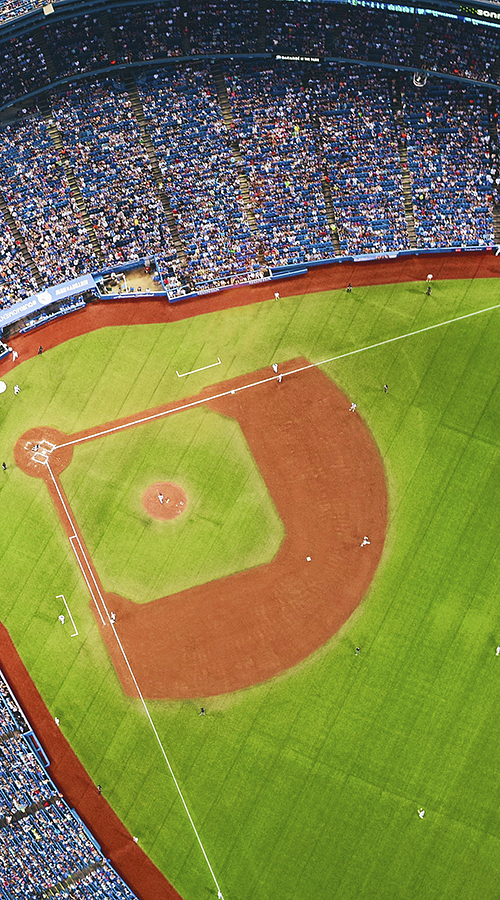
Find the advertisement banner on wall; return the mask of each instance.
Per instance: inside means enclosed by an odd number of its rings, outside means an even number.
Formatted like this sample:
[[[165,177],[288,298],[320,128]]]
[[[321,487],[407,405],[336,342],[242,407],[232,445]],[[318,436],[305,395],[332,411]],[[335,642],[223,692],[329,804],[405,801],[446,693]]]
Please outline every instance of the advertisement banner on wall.
[[[86,274],[57,285],[52,286],[17,303],[6,309],[0,309],[0,330],[7,326],[36,312],[49,305],[85,292],[96,289],[96,283],[92,275]]]

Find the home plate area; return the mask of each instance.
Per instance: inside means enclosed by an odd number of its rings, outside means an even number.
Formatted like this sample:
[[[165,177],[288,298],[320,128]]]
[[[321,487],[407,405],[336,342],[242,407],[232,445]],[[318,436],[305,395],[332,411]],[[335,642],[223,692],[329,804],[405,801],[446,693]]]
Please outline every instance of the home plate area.
[[[26,441],[25,448],[30,457],[32,462],[47,465],[51,454],[55,448],[55,444],[44,439],[42,439],[38,442]]]
[[[67,445],[67,435],[55,428],[39,426],[28,430],[17,441],[14,450],[14,459],[19,468],[30,476],[43,478],[47,481],[51,481],[51,475],[60,474],[72,460],[73,448]]]

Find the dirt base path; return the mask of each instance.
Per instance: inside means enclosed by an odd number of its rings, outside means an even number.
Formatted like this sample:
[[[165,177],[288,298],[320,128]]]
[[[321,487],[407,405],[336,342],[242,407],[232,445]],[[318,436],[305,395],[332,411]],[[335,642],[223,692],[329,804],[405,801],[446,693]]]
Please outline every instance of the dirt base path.
[[[365,595],[377,567],[385,540],[387,520],[387,495],[382,460],[372,436],[358,413],[349,411],[350,401],[322,371],[301,358],[280,365],[280,381],[270,367],[205,389],[199,395],[68,436],[49,429],[32,429],[20,437],[15,448],[16,464],[29,475],[44,479],[89,589],[93,612],[126,694],[138,696],[131,669],[145,698],[153,699],[195,699],[231,692],[258,684],[297,664],[323,645],[339,630]],[[57,474],[70,463],[72,447],[84,441],[106,440],[106,435],[169,415],[182,415],[182,410],[201,404],[237,420],[285,527],[285,539],[272,562],[144,604],[110,593],[104,589]],[[182,513],[185,496],[177,485],[156,483],[147,490],[148,510],[159,519]],[[361,547],[362,536],[369,535],[370,543]]]
[[[180,896],[134,842],[94,785],[54,722],[23,664],[5,628],[0,625],[0,663],[34,727],[51,760],[51,774],[70,804],[74,805],[91,830],[114,865],[142,900],[174,900]],[[311,269],[307,275],[280,282],[278,286],[283,297],[342,288],[350,281],[355,289],[363,285],[423,281],[430,271],[436,280],[463,278],[480,278],[499,277],[500,261],[490,251],[436,255],[431,257],[412,257],[402,260],[335,265]],[[248,287],[243,287],[172,305],[166,302],[138,299],[116,302],[109,301],[97,302],[76,313],[43,326],[43,347],[47,350],[69,339],[106,326],[176,321],[214,311],[272,299],[275,287],[274,282]],[[19,352],[19,361],[13,364],[10,355],[0,362],[0,375],[4,375],[21,362],[37,354],[41,337],[39,328],[32,332],[13,339],[12,344]]]

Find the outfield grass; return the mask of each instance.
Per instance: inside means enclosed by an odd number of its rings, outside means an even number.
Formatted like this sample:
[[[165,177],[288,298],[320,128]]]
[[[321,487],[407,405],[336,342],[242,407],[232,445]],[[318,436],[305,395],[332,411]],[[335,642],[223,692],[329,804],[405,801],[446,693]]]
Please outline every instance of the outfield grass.
[[[497,363],[500,346],[500,312],[491,312],[327,364],[324,370],[354,399],[373,432],[385,461],[390,495],[390,526],[382,562],[367,599],[338,636],[302,665],[263,686],[210,701],[205,719],[197,716],[196,702],[151,703],[151,710],[227,900],[398,900],[495,898],[500,860],[500,728],[497,711],[500,695],[498,599],[500,510],[500,380]],[[384,286],[263,303],[162,326],[102,329],[22,364],[14,373],[22,394],[3,394],[0,414],[2,453],[10,467],[0,482],[1,615],[47,703],[90,773],[134,835],[187,900],[213,897],[213,886],[140,706],[123,696],[90,613],[87,592],[42,483],[13,468],[12,447],[19,434],[32,425],[49,425],[71,432],[195,393],[211,381],[231,377],[301,354],[318,361],[492,305],[497,299],[497,281],[437,283],[428,299],[421,285]],[[73,640],[57,621],[61,591],[71,606],[83,638]],[[181,380],[174,373],[211,363],[220,355],[222,366]],[[415,812],[420,805],[427,811],[422,821]]]

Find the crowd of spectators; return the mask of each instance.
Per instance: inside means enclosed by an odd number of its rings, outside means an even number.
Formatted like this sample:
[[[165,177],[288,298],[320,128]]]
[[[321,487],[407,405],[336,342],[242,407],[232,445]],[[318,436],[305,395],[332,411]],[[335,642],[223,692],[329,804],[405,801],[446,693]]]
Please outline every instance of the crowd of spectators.
[[[33,36],[28,34],[21,37],[13,38],[0,46],[0,78],[2,102],[6,103],[49,83],[50,79],[45,59]]]
[[[407,83],[405,92],[404,115],[404,136],[407,141],[409,167],[412,178],[412,192],[416,233],[419,247],[441,247],[453,245],[478,246],[493,243],[492,190],[490,173],[488,116],[485,96],[474,88],[437,83],[420,90]]]
[[[314,98],[320,118],[324,157],[328,170],[336,219],[342,251],[349,254],[392,251],[409,248],[404,207],[401,168],[397,145],[397,135],[386,81],[366,70],[345,69],[330,65],[314,82]]]
[[[62,136],[64,145],[108,265],[155,254],[159,250],[172,252],[169,229],[137,123],[127,94],[122,86],[116,86],[109,81],[98,83],[79,83],[52,98],[53,117]]]
[[[32,278],[31,271],[5,219],[4,215],[0,212],[0,308],[5,308],[22,299],[36,290],[36,283]]]
[[[258,33],[258,0],[213,0],[206,2],[196,1],[189,4],[189,27],[190,49],[192,53],[208,53],[216,51],[222,53],[252,53],[257,51]]]
[[[104,35],[100,19],[94,15],[87,14],[74,19],[69,19],[53,22],[48,21],[43,30],[47,44],[58,77],[70,76],[102,67],[109,64]]]
[[[41,8],[46,2],[46,0],[0,0],[0,23],[6,22],[10,20],[30,13],[37,9]]]
[[[321,172],[317,144],[317,132],[311,112],[309,96],[302,83],[302,70],[277,64],[271,67],[239,66],[227,75],[230,102],[234,119],[235,131],[245,166],[253,208],[263,242],[266,261],[272,265],[299,263],[334,255],[321,184]]]
[[[8,102],[39,86],[49,83],[53,65],[58,77],[69,77],[111,64],[144,61],[150,59],[211,53],[235,54],[267,51],[281,55],[358,59],[387,64],[412,66],[478,80],[499,81],[500,32],[484,23],[464,21],[435,12],[427,15],[363,8],[345,3],[325,2],[293,2],[286,0],[267,5],[265,18],[259,11],[258,0],[196,0],[182,7],[178,0],[152,0],[147,6],[114,6],[109,16],[111,42],[106,40],[106,24],[99,14],[85,13],[73,18],[58,20],[56,16],[34,21],[34,26],[43,27],[50,57],[47,62],[34,36],[27,32],[0,45],[0,81],[3,102]],[[22,12],[37,8],[37,0],[0,0],[0,17],[13,15],[17,1]]]
[[[0,129],[0,187],[45,284],[62,282],[85,272],[96,270],[99,266],[63,170],[62,162],[54,147],[43,118],[37,113],[22,114],[15,125],[8,125]]]
[[[404,113],[395,118],[385,74],[331,63],[320,66],[267,61],[226,65],[227,107],[223,115],[217,91],[222,89],[209,68],[180,63],[152,72],[145,68],[138,80],[148,130],[160,166],[162,182],[156,183],[144,139],[124,85],[114,80],[77,82],[51,95],[52,114],[63,141],[63,156],[55,149],[42,115],[24,110],[15,121],[0,128],[0,190],[46,285],[102,268],[102,261],[97,259],[68,181],[64,158],[71,164],[107,267],[146,257],[156,257],[169,290],[185,285],[196,290],[237,281],[245,275],[259,277],[266,266],[308,263],[342,254],[384,253],[409,248],[398,137],[408,156],[418,247],[492,244],[493,236],[492,163],[489,158],[488,97],[479,89],[437,82],[418,89],[406,77]],[[0,241],[0,302],[6,306],[36,289],[19,247],[5,222]],[[183,253],[177,254],[171,233],[180,238]],[[331,197],[334,216],[326,211]],[[169,203],[161,204],[163,190]]]
[[[444,18],[432,18],[428,23],[423,47],[417,64],[427,69],[483,81],[493,81],[496,74],[495,63],[500,54],[500,37],[497,30],[476,24],[464,23]]]
[[[113,21],[111,30],[118,60],[125,61],[139,61],[160,56],[178,56],[182,54],[182,33],[186,31],[179,5],[174,2],[158,2],[146,7],[133,8],[126,7],[113,10]]]
[[[75,897],[91,900],[135,900],[135,896],[111,867],[75,812],[71,810],[49,776],[37,749],[39,745],[21,709],[0,671],[0,896],[9,900],[41,900],[55,894],[63,899]]]
[[[415,39],[417,18],[413,16],[352,7],[346,4],[326,3],[309,4],[280,2],[272,5],[268,12],[267,33],[267,48],[281,54],[295,54],[311,56],[331,56],[365,59],[410,65]]]
[[[196,285],[216,278],[225,278],[258,267],[256,242],[252,237],[248,220],[245,216],[235,157],[228,143],[228,131],[224,123],[214,84],[207,71],[194,71],[186,66],[172,71],[157,73],[141,86],[140,93],[150,133],[162,171],[165,187],[175,214],[180,236],[188,256],[188,270]]]

